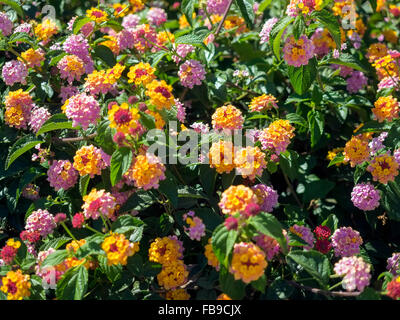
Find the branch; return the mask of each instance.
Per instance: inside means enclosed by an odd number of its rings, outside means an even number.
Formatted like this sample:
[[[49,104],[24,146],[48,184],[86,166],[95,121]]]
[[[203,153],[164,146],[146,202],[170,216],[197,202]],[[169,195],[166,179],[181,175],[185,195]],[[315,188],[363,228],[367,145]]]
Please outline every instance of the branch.
[[[362,293],[357,291],[355,292],[350,292],[334,291],[330,291],[314,288],[307,286],[302,285],[290,280],[285,280],[286,282],[295,287],[301,289],[303,289],[316,294],[321,294],[325,296],[332,297],[356,297],[358,296]]]
[[[223,24],[226,19],[231,6],[233,2],[233,0],[230,0],[225,10],[224,15],[214,34],[214,38],[216,39],[221,29]]]
[[[97,133],[94,133],[87,136],[81,137],[67,138],[63,138],[61,139],[57,137],[53,137],[52,140],[55,142],[62,142],[66,143],[73,142],[78,142],[92,139],[97,136]]]

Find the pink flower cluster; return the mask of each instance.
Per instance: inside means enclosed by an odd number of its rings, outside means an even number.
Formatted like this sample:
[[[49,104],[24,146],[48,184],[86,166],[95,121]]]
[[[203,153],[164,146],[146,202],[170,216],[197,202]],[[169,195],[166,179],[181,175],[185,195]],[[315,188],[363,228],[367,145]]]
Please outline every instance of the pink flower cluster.
[[[272,212],[274,207],[276,207],[276,206],[278,202],[278,195],[277,191],[270,187],[264,184],[257,184],[251,188],[256,195],[258,200],[258,205],[260,206],[260,210],[266,212]]]
[[[356,93],[368,84],[368,78],[362,72],[358,71],[354,71],[348,79],[347,77],[347,91],[350,93]]]
[[[52,187],[57,191],[61,189],[67,190],[75,185],[78,179],[79,175],[77,171],[73,167],[72,163],[68,160],[55,160],[50,166],[47,173],[48,177],[47,179]]]
[[[130,30],[132,33],[134,37],[135,41],[135,48],[140,52],[138,53],[142,54],[148,49],[153,48],[153,44],[158,42],[157,41],[157,34],[155,30],[155,29],[150,26],[143,24],[141,24],[136,26]]]
[[[370,211],[375,209],[379,206],[380,196],[379,192],[372,184],[368,183],[362,183],[355,185],[351,193],[351,199],[354,205],[361,210],[366,211]]]
[[[304,246],[304,249],[309,250],[313,248],[314,246],[315,238],[310,228],[303,226],[298,225],[294,224],[290,229],[290,231],[294,234],[298,236],[304,241],[309,244],[307,245],[309,246]]]
[[[174,101],[177,109],[177,118],[182,124],[185,120],[186,116],[186,110],[184,105],[177,97]]]
[[[299,67],[302,65],[307,65],[309,61],[314,55],[314,51],[315,47],[312,40],[308,39],[306,35],[302,35],[297,41],[293,36],[288,37],[286,41],[283,49],[284,55],[284,59],[287,64],[295,67]]]
[[[29,122],[29,125],[31,129],[34,133],[37,133],[42,126],[51,116],[51,115],[47,108],[41,107],[33,109]]]
[[[65,103],[66,100],[73,96],[78,94],[79,92],[78,88],[73,86],[62,86],[60,90],[60,95],[58,96],[62,99],[62,103]]]
[[[176,51],[177,55],[172,55],[172,59],[176,64],[180,63],[181,59],[183,59],[190,53],[194,51],[195,51],[195,47],[191,45],[187,44],[178,44],[175,49],[176,49]]]
[[[360,257],[351,256],[353,257],[345,257],[335,264],[334,269],[335,273],[340,276],[344,276],[342,284],[343,288],[348,291],[353,291],[357,289],[358,291],[362,292],[366,286],[368,286],[371,278],[370,271],[371,266],[367,263]]]
[[[398,270],[400,270],[400,253],[396,253],[396,252],[392,254],[392,257],[388,258],[387,261],[387,267],[386,269],[394,275],[396,275]]]
[[[20,84],[26,85],[27,84],[26,79],[28,72],[26,65],[22,62],[18,60],[13,60],[5,63],[2,70],[2,75],[3,79],[6,84],[6,85],[11,86],[15,83],[22,83]]]
[[[53,215],[52,215],[46,210],[39,209],[37,210],[32,212],[28,217],[26,221],[25,229],[29,232],[39,232],[42,237],[46,237],[49,233],[50,235],[56,227],[57,226]]]
[[[227,8],[229,1],[227,0],[207,0],[207,9],[208,13],[213,14],[221,15],[224,14],[226,8]]]
[[[254,238],[255,242],[256,240],[256,245],[260,247],[266,254],[267,261],[271,261],[274,257],[274,256],[278,254],[280,250],[280,247],[277,241],[273,238],[263,234],[262,234],[255,237]]]
[[[88,40],[84,38],[81,34],[76,35],[70,35],[65,41],[63,45],[63,49],[67,54],[75,55],[79,58],[84,62],[85,70],[85,74],[90,74],[94,69],[94,64],[92,59],[89,53],[89,45]]]
[[[13,24],[9,17],[6,13],[2,12],[0,12],[0,31],[2,32],[3,36],[9,36],[12,32]]]
[[[355,255],[360,252],[360,246],[363,242],[363,241],[358,231],[354,230],[350,227],[344,227],[337,229],[334,233],[332,237],[332,245],[334,249],[335,256],[339,257],[347,257]]]
[[[99,218],[100,214],[109,218],[112,218],[114,212],[116,208],[116,199],[108,192],[102,189],[98,191],[95,189],[93,189],[90,194],[84,197],[85,203],[82,205],[83,213],[86,219],[91,218],[95,220]]]
[[[157,26],[159,26],[166,22],[167,20],[167,15],[164,9],[159,8],[155,7],[151,7],[147,13],[147,18],[150,24]]]
[[[194,85],[201,85],[202,81],[205,79],[205,75],[206,73],[203,66],[199,61],[191,59],[187,61],[183,64],[180,67],[178,74],[180,78],[181,84],[185,87],[192,89]]]
[[[184,227],[185,231],[189,233],[189,235],[190,239],[200,241],[203,236],[205,236],[205,226],[202,219],[196,216],[194,211],[188,211],[190,212],[184,214],[183,217],[184,221],[190,226],[188,227]]]
[[[371,155],[376,154],[382,149],[385,147],[383,143],[386,138],[387,138],[388,134],[388,132],[383,132],[377,137],[372,139],[369,144],[370,151]]]
[[[75,127],[79,125],[85,130],[89,127],[90,124],[95,124],[100,117],[100,107],[98,103],[95,98],[84,93],[80,93],[68,99],[68,103],[66,102],[64,111],[68,118],[73,120],[73,126]]]
[[[271,31],[274,26],[278,21],[279,19],[275,17],[269,19],[265,22],[259,35],[260,37],[260,43],[267,43],[269,42],[270,34]]]
[[[58,62],[57,67],[60,71],[60,77],[63,79],[67,79],[68,83],[71,85],[75,79],[79,81],[81,77],[84,73],[85,72],[84,67],[84,63],[79,57],[72,55],[68,55],[66,56],[65,56]],[[72,67],[71,63],[74,63],[73,68]]]
[[[129,14],[123,18],[122,25],[125,29],[129,28],[133,28],[137,26],[138,25],[140,21],[140,17],[138,15],[134,14]]]

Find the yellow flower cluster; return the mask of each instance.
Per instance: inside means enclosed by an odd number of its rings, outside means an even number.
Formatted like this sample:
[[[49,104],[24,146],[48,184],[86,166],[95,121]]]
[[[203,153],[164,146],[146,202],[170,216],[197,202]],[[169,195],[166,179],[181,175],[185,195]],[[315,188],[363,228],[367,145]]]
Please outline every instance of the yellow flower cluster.
[[[223,293],[221,293],[217,298],[217,300],[232,300],[227,294]]]
[[[220,268],[220,264],[218,259],[213,251],[212,246],[212,238],[209,238],[208,243],[209,244],[205,245],[205,250],[204,254],[208,261],[208,265],[213,266],[218,272]]]
[[[372,179],[386,185],[389,181],[394,181],[395,177],[399,174],[399,165],[396,161],[394,157],[389,154],[382,154],[375,157],[367,168],[367,172],[368,170],[374,178]]]
[[[185,15],[183,14],[182,14],[179,19],[179,28],[182,29],[186,28],[190,26]],[[194,11],[192,14],[192,19],[195,19],[196,18],[196,14]]]
[[[221,174],[224,173],[228,173],[232,171],[235,167],[234,158],[235,149],[232,142],[221,140],[213,143],[209,151],[209,163],[211,168],[215,168],[217,172]]]
[[[40,50],[35,50],[32,48],[28,49],[28,50],[21,53],[21,58],[18,58],[18,60],[23,61],[27,66],[28,67],[40,67],[41,64],[45,59],[43,52]]]
[[[241,111],[237,108],[230,104],[217,108],[212,117],[212,124],[215,130],[222,129],[222,130],[226,129],[233,130],[242,128],[244,120]]]
[[[139,251],[139,242],[132,243],[123,236],[125,235],[121,234],[111,233],[110,236],[106,237],[101,245],[102,249],[106,252],[107,258],[107,264],[110,265],[118,265],[116,264],[126,265],[128,257],[133,255]]]
[[[164,237],[162,238],[156,238],[154,242],[151,243],[149,250],[149,260],[155,262],[162,264],[162,271],[157,275],[157,279],[160,286],[163,286],[166,290],[175,289],[187,282],[188,274],[187,268],[182,259],[183,257],[183,250],[181,242],[175,237]]]
[[[92,176],[96,175],[100,175],[103,163],[102,156],[101,158],[101,153],[96,151],[98,150],[92,145],[88,146],[84,146],[77,150],[74,159],[73,167],[79,172],[80,176],[84,176],[88,174]]]
[[[86,243],[86,240],[84,239],[80,239],[82,240],[73,240],[69,243],[66,246],[66,250],[70,252],[76,253],[79,248]]]
[[[367,51],[366,57],[368,58],[369,62],[372,62],[379,58],[381,58],[387,55],[388,53],[388,49],[386,45],[382,43],[373,43],[375,44],[371,44]]]
[[[249,106],[250,111],[255,112],[260,112],[272,109],[273,108],[277,108],[277,101],[276,97],[271,94],[263,94],[263,95],[253,98]]]
[[[125,10],[129,7],[127,5],[118,3],[116,3],[112,5],[112,6],[114,10],[114,16],[120,18],[126,16],[128,12],[128,10]]]
[[[1,284],[0,290],[7,294],[7,300],[21,300],[26,297],[30,297],[30,292],[31,284],[29,275],[24,275],[20,269],[16,271],[9,271],[4,278],[3,276],[1,280],[2,286]]]
[[[172,262],[164,265],[163,264],[161,272],[157,276],[158,284],[168,290],[176,288],[186,283],[189,273],[187,270],[186,266],[182,260],[176,260]]]
[[[120,47],[118,43],[118,39],[117,38],[113,36],[107,35],[108,36],[103,36],[104,39],[108,39],[107,40],[100,43],[102,45],[107,47],[112,51],[114,55],[118,55],[120,51]]]
[[[92,8],[86,11],[86,16],[96,23],[99,24],[103,22],[108,20],[108,15],[106,12],[96,8],[92,7]]]
[[[130,109],[128,103],[123,103],[120,105],[114,104],[111,109],[108,110],[108,117],[110,121],[110,127],[115,129],[119,132],[126,134],[130,134],[135,133],[131,130],[135,130],[138,127],[140,116],[139,112],[137,108],[132,108]]]
[[[149,84],[151,82],[156,78],[154,74],[155,70],[155,69],[150,66],[150,64],[141,62],[131,67],[130,67],[129,71],[127,75],[129,79],[128,81],[129,83],[133,83],[138,86],[142,84],[145,85]]]
[[[10,127],[14,126],[17,128],[22,127],[26,120],[25,114],[22,106],[18,105],[14,106],[16,107],[11,107],[6,109],[5,114],[4,112],[5,121]]]
[[[160,114],[160,113],[146,109],[145,113],[150,115],[154,117],[155,121],[155,125],[157,129],[163,129],[166,123],[165,122],[163,118]]]
[[[182,289],[177,289],[168,291],[165,295],[165,299],[168,300],[189,300],[190,298],[190,294],[187,293],[186,289],[184,289],[180,288]]]
[[[172,86],[169,85],[163,80],[160,81],[154,80],[152,82],[146,85],[146,90],[145,94],[150,98],[150,104],[154,105],[157,109],[161,110],[165,108],[169,110],[173,104],[174,106],[174,97],[172,93]]]
[[[369,143],[367,139],[362,135],[353,136],[346,144],[343,153],[345,157],[344,159],[346,162],[350,162],[351,167],[355,167],[356,165],[360,164],[369,159],[370,152]]]
[[[221,198],[219,205],[223,213],[226,214],[232,215],[236,213],[243,213],[248,205],[253,203],[257,204],[258,200],[256,195],[250,188],[243,185],[232,185],[222,193]]]
[[[175,42],[175,37],[171,32],[167,31],[161,31],[157,33],[157,44],[161,46],[165,45],[165,44],[170,42],[173,43]]]
[[[241,279],[244,283],[249,283],[258,279],[264,274],[264,271],[267,266],[267,262],[265,258],[265,254],[259,247],[252,243],[248,243],[240,242],[242,243],[235,244],[233,252],[231,264],[230,268],[230,272],[234,275],[235,280]]]
[[[292,139],[295,135],[294,133],[295,129],[288,120],[279,119],[279,120],[274,121],[267,127],[269,128],[264,129],[260,135],[259,139],[261,142],[263,150],[271,150],[278,155],[282,152],[285,152]]]
[[[146,154],[144,155],[138,155],[133,161],[131,166],[125,174],[125,175],[129,180],[133,180],[137,188],[141,188],[145,190],[148,190],[152,188],[158,188],[159,184],[159,181],[165,179],[164,170],[165,172],[165,166],[161,162],[159,158],[151,154]]]
[[[131,13],[134,13],[143,9],[144,8],[144,4],[142,0],[129,0],[129,1],[131,8]]]
[[[10,247],[13,247],[15,249],[19,249],[21,245],[21,242],[17,240],[16,242],[13,238],[11,238],[7,240],[6,245]]]
[[[58,28],[56,23],[53,20],[49,19],[45,19],[42,23],[38,24],[34,29],[34,32],[38,39],[44,42],[45,43],[49,41],[52,36],[58,32]]]
[[[256,176],[261,176],[263,172],[267,165],[265,158],[265,154],[257,147],[253,147],[249,146],[245,148],[242,148],[235,153],[235,157],[234,162],[238,173],[242,175],[243,178],[249,178],[250,180],[254,180]]]
[[[162,264],[166,264],[179,259],[183,258],[181,246],[179,242],[176,239],[167,237],[157,238],[151,243],[149,250],[149,259],[150,261]]]
[[[378,79],[380,80],[386,77],[391,77],[398,76],[399,74],[399,70],[398,66],[396,62],[390,54],[386,54],[388,55],[378,58],[373,62],[372,66],[375,67],[376,71],[377,71]]]
[[[33,104],[33,102],[32,98],[29,93],[22,90],[23,89],[19,89],[15,91],[10,91],[6,97],[5,98],[5,103],[6,107],[27,106],[25,105]]]
[[[378,121],[379,122],[387,121],[391,121],[399,117],[399,104],[397,100],[397,99],[390,95],[391,96],[384,97],[380,97],[374,104],[375,108],[371,109],[375,117]]]

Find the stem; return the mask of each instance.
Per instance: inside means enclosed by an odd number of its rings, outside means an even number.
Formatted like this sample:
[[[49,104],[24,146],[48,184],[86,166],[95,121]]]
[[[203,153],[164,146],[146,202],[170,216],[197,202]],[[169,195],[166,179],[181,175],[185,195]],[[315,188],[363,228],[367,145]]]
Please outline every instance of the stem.
[[[95,232],[95,233],[103,235],[102,234],[102,233],[97,230],[96,230],[88,225],[85,225],[85,229],[86,228],[91,231]]]
[[[107,232],[110,230],[108,225],[102,214],[100,214],[100,216],[102,220]]]
[[[233,2],[233,0],[230,0],[228,4],[228,5],[225,10],[224,15],[214,34],[214,38],[216,39],[221,29],[223,24],[226,19],[231,6]]]
[[[335,288],[341,285],[342,283],[342,281],[339,282],[332,286],[328,289],[330,291]]]
[[[300,289],[303,289],[316,294],[321,294],[328,297],[336,296],[337,297],[355,297],[359,296],[362,292],[348,292],[334,291],[330,291],[314,288],[307,286],[301,285],[293,281],[289,280],[284,280],[291,285]]]
[[[61,222],[61,224],[66,231],[73,240],[77,240],[76,239],[70,231],[68,227],[66,226],[64,222]]]
[[[93,134],[88,135],[84,137],[66,138],[61,139],[57,137],[53,137],[53,141],[56,142],[63,142],[67,143],[72,142],[78,142],[82,141],[89,140],[96,137],[97,135],[97,133],[93,133]]]
[[[282,171],[283,175],[286,182],[292,194],[295,199],[296,202],[301,209],[305,208],[304,207],[297,195],[297,194],[294,189],[293,186],[285,172],[284,173],[282,169]]]

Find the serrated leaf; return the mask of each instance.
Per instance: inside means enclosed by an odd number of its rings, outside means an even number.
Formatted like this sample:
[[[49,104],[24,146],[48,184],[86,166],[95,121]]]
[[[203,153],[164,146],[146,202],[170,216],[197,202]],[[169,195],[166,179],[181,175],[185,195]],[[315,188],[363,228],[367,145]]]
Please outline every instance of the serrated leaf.
[[[79,182],[79,191],[82,197],[86,195],[87,193],[87,189],[89,184],[90,178],[91,177],[87,174],[88,175],[82,176],[80,177]]]
[[[192,15],[194,11],[194,6],[196,2],[195,0],[183,0],[181,4],[181,7],[182,11],[186,17],[186,18],[190,25],[193,25],[193,20]]]
[[[66,129],[72,129],[72,122],[67,120],[68,119],[65,114],[60,113],[54,115],[47,120],[42,126],[36,134],[36,136],[50,131]]]
[[[45,143],[43,142],[45,141],[36,139],[34,136],[30,135],[26,135],[15,142],[13,146],[12,146],[6,159],[5,166],[6,171],[14,161],[23,154],[28,151],[34,147],[38,144]]]
[[[331,269],[329,261],[327,257],[321,253],[317,251],[313,250],[307,251],[300,250],[296,250],[291,252],[287,255],[287,259],[291,259],[298,264],[308,273],[324,288],[328,287],[330,273]]]
[[[1,0],[0,3],[1,3],[5,4],[9,6],[16,11],[18,15],[22,18],[24,18],[24,12],[21,5],[20,1],[10,0]]]
[[[237,230],[229,230],[222,224],[216,228],[213,233],[212,238],[212,248],[214,253],[218,259],[221,264],[227,268],[229,263],[229,259],[238,234]]]
[[[278,241],[279,244],[283,253],[286,254],[288,250],[287,245],[287,241],[283,233],[282,225],[280,223],[272,214],[261,212],[255,216],[250,219],[249,224],[253,226],[259,233],[264,234],[273,238]]]
[[[81,300],[86,292],[88,285],[88,271],[83,265],[79,265],[79,266],[69,269],[61,278],[57,283],[56,295],[59,300]]]
[[[254,2],[251,0],[235,0],[237,6],[238,6],[242,16],[245,19],[246,23],[249,27],[251,30],[253,27],[253,23],[255,18],[253,6]]]
[[[111,160],[110,171],[110,179],[112,186],[113,186],[120,181],[124,173],[128,170],[131,165],[133,156],[132,150],[127,147],[123,147],[118,149],[112,154]]]
[[[79,17],[74,21],[73,28],[73,32],[74,34],[78,34],[82,27],[87,23],[91,22],[92,21],[89,17],[85,17],[85,16],[83,17]]]
[[[277,22],[273,27],[270,33],[270,45],[275,55],[278,59],[279,60],[281,60],[280,55],[280,48],[281,40],[282,36],[285,31],[285,30],[289,25],[291,23],[294,21],[294,18],[287,16]]]
[[[309,60],[308,65],[303,65],[299,67],[288,66],[288,73],[290,81],[296,93],[300,95],[305,94],[315,79],[315,75],[317,72],[317,63],[315,58]]]

